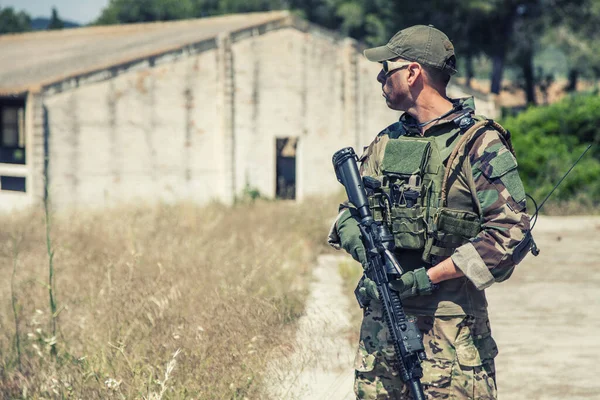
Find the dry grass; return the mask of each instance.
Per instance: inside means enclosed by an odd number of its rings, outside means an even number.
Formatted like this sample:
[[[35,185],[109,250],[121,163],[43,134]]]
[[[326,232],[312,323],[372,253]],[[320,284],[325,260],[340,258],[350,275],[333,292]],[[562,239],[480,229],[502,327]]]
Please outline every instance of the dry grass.
[[[579,193],[571,199],[564,201],[554,201],[551,196],[549,200],[544,206],[540,214],[544,215],[557,216],[595,215],[600,215],[600,204],[597,199],[593,199],[588,193]],[[535,208],[529,201],[528,206],[528,210],[530,214],[534,213]],[[540,204],[543,199],[538,199]]]
[[[0,217],[0,272],[5,278],[0,284],[0,398],[53,398],[226,399],[261,398],[262,372],[274,348],[284,345],[295,320],[302,314],[311,264],[317,254],[325,250],[326,227],[336,210],[335,199],[314,199],[302,203],[260,201],[228,207],[216,204],[201,208],[187,204],[115,209],[107,211],[55,215],[51,233],[54,250],[58,330],[57,337],[51,337],[51,318],[48,305],[48,256],[45,246],[44,217],[41,212]],[[54,342],[58,353],[56,358],[49,353]],[[16,264],[14,279],[9,279]]]

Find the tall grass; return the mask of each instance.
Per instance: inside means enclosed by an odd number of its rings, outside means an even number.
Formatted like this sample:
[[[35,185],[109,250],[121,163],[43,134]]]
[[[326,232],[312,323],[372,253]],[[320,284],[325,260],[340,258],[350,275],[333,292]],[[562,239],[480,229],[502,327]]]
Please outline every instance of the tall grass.
[[[325,250],[327,226],[336,209],[335,199],[314,199],[301,203],[260,201],[228,207],[217,204],[202,207],[186,204],[123,208],[94,212],[71,212],[54,215],[52,224],[53,278],[62,309],[56,335],[52,335],[52,312],[48,305],[48,253],[44,211],[0,217],[1,233],[0,273],[7,278],[14,272],[14,278],[0,281],[0,398],[74,398],[207,399],[262,398],[263,371],[275,348],[283,346],[295,320],[302,314],[311,264],[317,254]],[[18,254],[10,251],[10,239],[21,236]],[[50,353],[54,346],[58,354],[54,358]],[[20,311],[15,325],[16,309]]]

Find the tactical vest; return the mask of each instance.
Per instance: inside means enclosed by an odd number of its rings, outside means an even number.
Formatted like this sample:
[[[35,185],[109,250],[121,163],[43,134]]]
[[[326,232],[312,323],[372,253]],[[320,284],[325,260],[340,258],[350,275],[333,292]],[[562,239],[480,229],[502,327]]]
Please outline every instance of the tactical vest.
[[[468,116],[466,124],[462,122],[460,133],[454,130],[438,136],[428,137],[401,136],[397,138],[390,138],[385,148],[381,168],[382,190],[369,196],[369,204],[374,217],[378,221],[385,222],[393,233],[396,249],[422,250],[422,260],[429,264],[434,264],[452,255],[455,249],[476,236],[481,230],[481,216],[474,210],[448,208],[446,194],[448,189],[447,182],[451,171],[444,166],[452,166],[460,149],[465,149],[465,145],[482,128],[490,126],[498,131],[510,150],[513,152],[508,132],[495,122],[476,116]]]

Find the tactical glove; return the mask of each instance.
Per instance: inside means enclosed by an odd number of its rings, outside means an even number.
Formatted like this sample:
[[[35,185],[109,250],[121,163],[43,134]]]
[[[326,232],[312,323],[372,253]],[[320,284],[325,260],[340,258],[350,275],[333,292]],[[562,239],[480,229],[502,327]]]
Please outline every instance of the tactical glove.
[[[365,253],[365,249],[361,239],[361,235],[358,226],[359,223],[357,218],[353,214],[352,209],[346,209],[339,217],[336,225],[341,247],[347,251],[355,260],[359,262],[365,267],[367,262]]]
[[[390,282],[390,287],[398,292],[400,299],[404,299],[419,295],[427,295],[432,293],[434,287],[427,273],[426,269],[422,267],[413,271],[410,271],[403,274],[396,280]]]
[[[437,285],[432,284],[424,267],[413,271],[405,272],[400,278],[389,283],[390,288],[398,292],[401,300],[418,295],[430,295]],[[368,305],[372,299],[379,302],[380,298],[376,283],[365,275],[358,289],[357,296],[360,296],[362,304]]]
[[[356,295],[360,297],[359,303],[366,305],[368,305],[372,299],[373,300],[379,301],[379,294],[376,283],[372,280],[365,276],[364,276],[361,283],[359,283],[359,287]]]

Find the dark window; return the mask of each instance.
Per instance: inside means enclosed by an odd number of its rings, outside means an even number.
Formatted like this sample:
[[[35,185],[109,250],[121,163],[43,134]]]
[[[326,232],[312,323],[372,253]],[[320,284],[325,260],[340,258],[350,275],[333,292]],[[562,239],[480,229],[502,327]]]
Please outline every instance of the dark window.
[[[0,163],[22,164],[26,164],[25,151],[26,146],[24,101],[14,100],[6,100],[0,99]]]
[[[296,199],[296,156],[297,138],[281,138],[276,140],[276,152],[277,156],[276,165],[276,197],[282,199]]]
[[[0,176],[0,190],[5,191],[13,191],[26,192],[26,178],[24,177]]]

